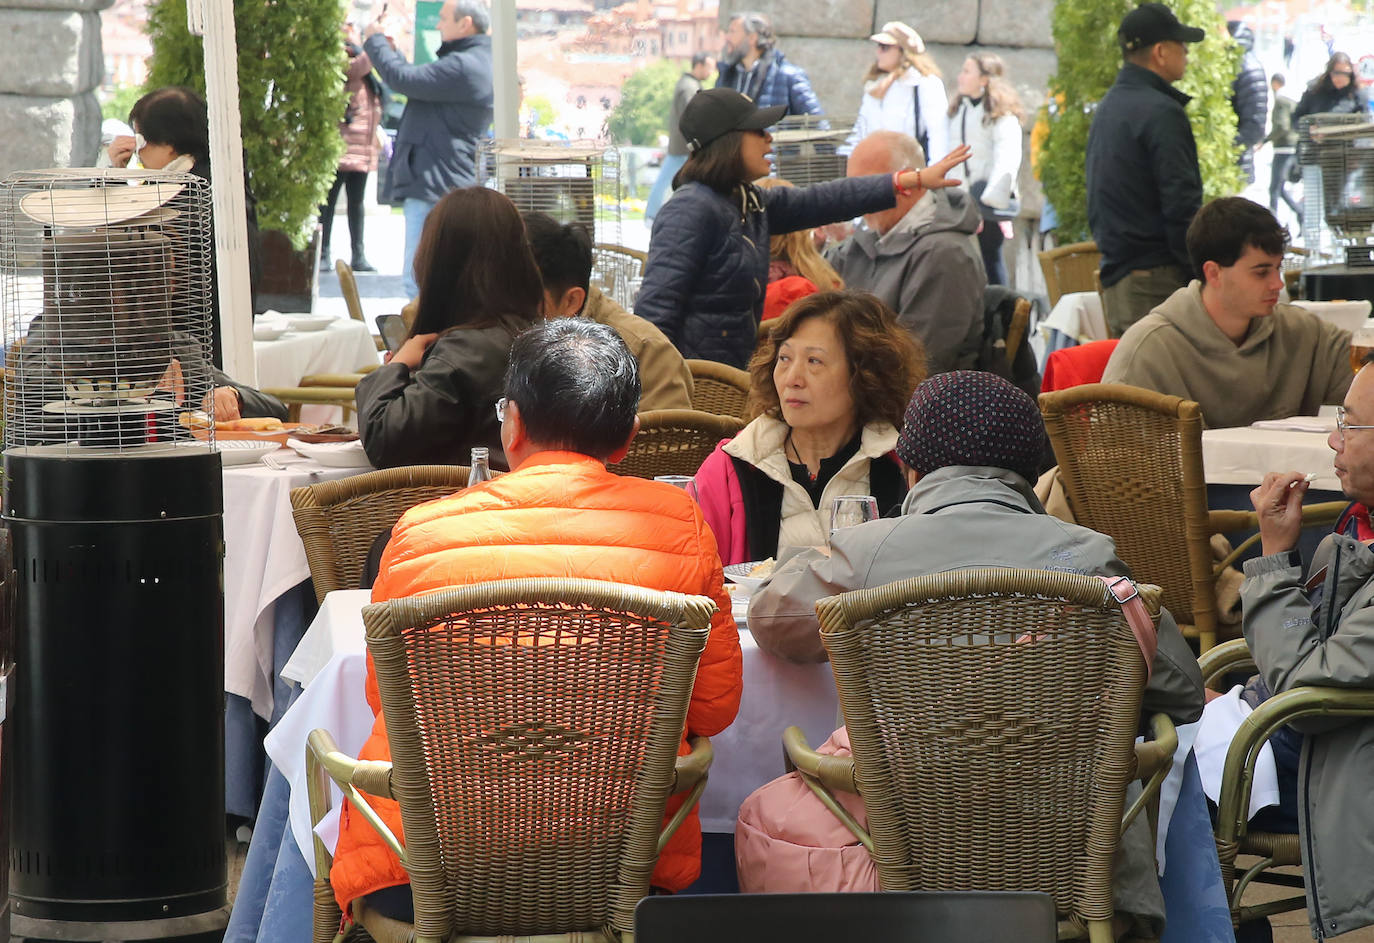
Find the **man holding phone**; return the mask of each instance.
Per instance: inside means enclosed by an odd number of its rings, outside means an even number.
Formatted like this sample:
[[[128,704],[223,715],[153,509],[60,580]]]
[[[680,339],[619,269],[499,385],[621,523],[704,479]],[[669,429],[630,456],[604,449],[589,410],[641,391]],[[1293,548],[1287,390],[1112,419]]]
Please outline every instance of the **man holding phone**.
[[[364,49],[381,79],[389,88],[407,97],[388,171],[392,194],[404,200],[405,238],[402,275],[407,296],[413,299],[418,293],[412,263],[426,217],[441,197],[451,189],[475,185],[478,140],[492,122],[494,105],[489,5],[481,0],[445,0],[438,15],[438,30],[441,41],[433,63],[411,64],[395,49],[385,21],[385,4],[379,18],[364,29]]]

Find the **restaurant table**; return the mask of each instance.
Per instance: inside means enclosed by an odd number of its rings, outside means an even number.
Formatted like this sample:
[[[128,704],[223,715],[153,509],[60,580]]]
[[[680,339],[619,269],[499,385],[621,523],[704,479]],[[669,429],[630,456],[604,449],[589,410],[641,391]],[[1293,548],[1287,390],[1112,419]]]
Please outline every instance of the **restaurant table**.
[[[379,364],[379,356],[372,334],[364,322],[340,316],[324,330],[308,331],[291,331],[276,340],[267,341],[255,340],[253,345],[258,388],[286,388],[298,386],[301,379],[311,374],[357,372],[362,366]]]
[[[259,463],[223,468],[225,557],[224,562],[225,615],[224,624],[226,712],[226,808],[231,814],[252,819],[261,777],[261,726],[254,717],[270,722],[284,710],[274,689],[279,669],[303,633],[315,605],[304,548],[296,531],[290,505],[290,490],[315,482],[342,478],[372,470],[368,466],[352,468],[328,467],[303,458],[289,449],[279,449],[271,456],[285,471]]]
[[[1321,491],[1341,491],[1332,463],[1334,454],[1327,442],[1329,434],[1335,427],[1335,417],[1306,417],[1286,422],[1306,428],[1268,428],[1253,426],[1204,430],[1202,434],[1203,460],[1207,485],[1243,485],[1253,488],[1260,483],[1267,472],[1293,470],[1317,474],[1310,488]]]
[[[361,609],[371,594],[364,589],[328,593],[314,621],[281,671],[282,677],[305,686],[264,741],[272,767],[224,943],[307,938],[310,930],[313,870],[312,835],[305,778],[305,744],[309,731],[319,726],[331,731],[342,750],[354,756],[372,730],[374,718],[362,694],[366,673]],[[813,745],[821,743],[837,725],[838,699],[829,665],[792,665],[759,650],[744,622],[746,600],[736,596],[734,609],[740,628],[744,680],[740,711],[731,728],[711,738],[716,755],[700,810],[704,832],[733,834],[739,805],[750,792],[783,773],[781,731],[790,724],[800,725]],[[1191,759],[1189,730],[1182,727],[1177,765],[1168,782],[1160,819],[1165,827],[1158,852],[1176,864],[1160,881],[1176,924],[1164,939],[1222,941],[1233,940],[1204,798]],[[337,835],[328,824],[320,830],[331,848]],[[335,789],[331,807],[338,809],[341,795]],[[1167,827],[1176,820],[1186,827]]]
[[[1109,335],[1100,295],[1095,292],[1072,292],[1063,294],[1055,304],[1048,316],[1037,325],[1045,338],[1046,352],[1091,341],[1107,339]]]

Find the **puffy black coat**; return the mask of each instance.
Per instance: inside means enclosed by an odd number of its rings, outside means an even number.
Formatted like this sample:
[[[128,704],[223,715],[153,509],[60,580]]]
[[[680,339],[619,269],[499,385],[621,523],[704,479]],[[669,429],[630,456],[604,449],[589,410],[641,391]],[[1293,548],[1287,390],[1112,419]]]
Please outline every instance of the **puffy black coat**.
[[[1341,90],[1323,84],[1323,76],[1308,86],[1292,115],[1293,126],[1297,128],[1299,119],[1308,115],[1327,113],[1362,113],[1368,109],[1366,93],[1353,82]]]
[[[1248,182],[1254,182],[1253,148],[1264,140],[1269,90],[1263,66],[1253,51],[1254,35],[1248,26],[1239,24],[1232,35],[1244,51],[1238,74],[1232,85],[1232,104],[1237,117],[1237,131],[1236,144],[1244,149],[1238,163]]]
[[[768,278],[770,236],[819,226],[894,207],[895,197],[891,175],[882,174],[824,182],[805,188],[760,189],[748,184],[727,197],[695,181],[681,186],[663,206],[654,221],[643,283],[635,304],[635,314],[654,323],[675,344],[684,357],[717,361],[744,368],[754,350]]]

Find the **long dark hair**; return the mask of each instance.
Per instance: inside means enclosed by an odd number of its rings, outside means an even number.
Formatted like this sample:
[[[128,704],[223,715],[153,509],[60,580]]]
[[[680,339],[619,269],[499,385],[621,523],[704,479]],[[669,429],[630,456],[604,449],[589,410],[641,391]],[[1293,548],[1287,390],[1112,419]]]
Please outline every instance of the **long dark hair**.
[[[691,155],[674,177],[672,184],[674,190],[689,182],[699,182],[726,196],[743,183],[747,183],[742,154],[742,141],[745,133],[755,132],[730,131],[711,141]]]
[[[1349,55],[1343,52],[1335,52],[1331,56],[1322,74],[1310,87],[1320,92],[1333,93],[1350,97],[1356,97],[1359,91],[1358,82],[1353,63]],[[1331,79],[1332,70],[1338,65],[1343,65],[1351,69],[1350,78],[1345,88],[1337,91]]]
[[[448,331],[456,327],[487,327],[506,315],[531,323],[538,319],[543,286],[517,209],[503,193],[484,187],[470,187],[453,190],[440,199],[427,217],[413,263],[420,292],[410,336]]]

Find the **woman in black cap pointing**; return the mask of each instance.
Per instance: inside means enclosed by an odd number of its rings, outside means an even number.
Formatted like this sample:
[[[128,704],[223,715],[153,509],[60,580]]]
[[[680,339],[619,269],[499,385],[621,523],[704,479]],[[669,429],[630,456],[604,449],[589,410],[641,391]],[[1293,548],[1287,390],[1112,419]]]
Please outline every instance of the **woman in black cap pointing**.
[[[969,148],[959,148],[928,168],[836,180],[804,188],[759,189],[751,181],[769,175],[772,138],[767,129],[782,117],[785,107],[757,108],[750,99],[730,89],[716,88],[698,93],[684,110],[680,124],[691,154],[673,182],[674,194],[655,218],[643,284],[634,311],[654,323],[674,342],[684,357],[713,360],[744,368],[754,350],[767,281],[770,235],[811,228],[894,207],[898,194],[915,194],[959,184],[945,175],[969,155]]]

